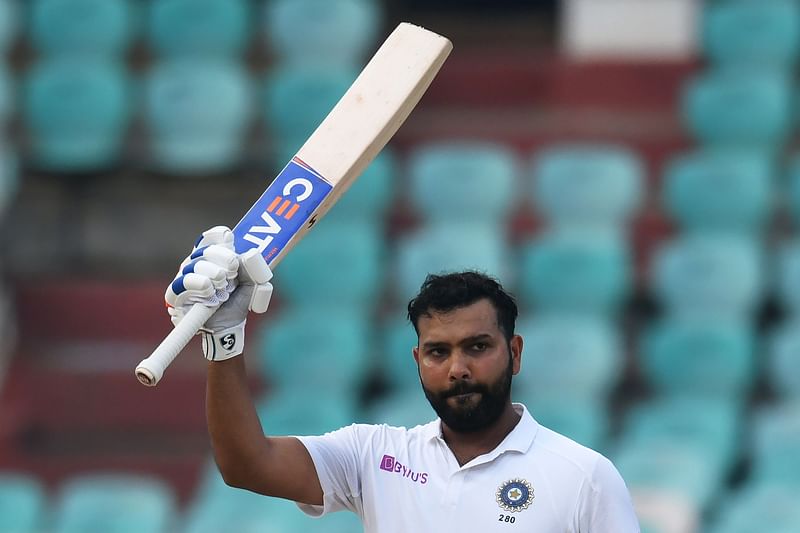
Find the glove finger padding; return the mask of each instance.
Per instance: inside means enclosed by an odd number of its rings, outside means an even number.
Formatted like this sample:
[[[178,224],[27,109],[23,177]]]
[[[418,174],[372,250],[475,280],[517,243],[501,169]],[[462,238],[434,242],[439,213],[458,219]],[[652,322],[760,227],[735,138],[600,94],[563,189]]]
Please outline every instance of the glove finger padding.
[[[253,284],[253,289],[248,306],[249,310],[259,314],[266,312],[271,299],[273,287],[269,281],[272,277],[272,272],[264,259],[257,250],[252,249],[240,256],[240,268],[239,279],[241,284]]]

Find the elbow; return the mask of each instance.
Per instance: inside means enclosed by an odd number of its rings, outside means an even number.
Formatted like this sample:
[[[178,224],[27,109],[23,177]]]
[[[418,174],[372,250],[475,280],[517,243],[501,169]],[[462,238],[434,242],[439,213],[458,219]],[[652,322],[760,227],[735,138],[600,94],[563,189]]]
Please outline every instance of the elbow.
[[[222,479],[226,485],[234,488],[245,489],[250,489],[251,481],[249,478],[249,470],[246,465],[243,465],[229,462],[217,460],[217,467]]]

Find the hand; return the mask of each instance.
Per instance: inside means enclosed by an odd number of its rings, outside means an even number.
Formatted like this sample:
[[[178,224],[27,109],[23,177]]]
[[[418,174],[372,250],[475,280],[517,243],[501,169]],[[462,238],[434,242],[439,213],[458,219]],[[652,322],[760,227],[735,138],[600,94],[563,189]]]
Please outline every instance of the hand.
[[[204,356],[210,360],[224,360],[242,353],[244,342],[244,328],[248,311],[262,313],[267,310],[273,289],[270,281],[272,273],[262,256],[255,249],[240,255],[235,254],[233,243],[233,234],[228,227],[218,226],[203,233],[190,254],[182,263],[176,277],[167,289],[165,295],[168,311],[174,324],[178,323],[195,303],[219,308],[201,330]]]

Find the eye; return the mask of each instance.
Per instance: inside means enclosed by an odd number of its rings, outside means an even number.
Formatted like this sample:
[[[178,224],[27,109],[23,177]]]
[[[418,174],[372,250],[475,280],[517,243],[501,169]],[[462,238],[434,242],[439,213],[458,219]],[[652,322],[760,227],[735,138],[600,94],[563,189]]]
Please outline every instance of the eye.
[[[444,348],[438,347],[434,348],[431,348],[427,350],[426,354],[430,357],[437,358],[441,358],[447,356],[447,352]]]

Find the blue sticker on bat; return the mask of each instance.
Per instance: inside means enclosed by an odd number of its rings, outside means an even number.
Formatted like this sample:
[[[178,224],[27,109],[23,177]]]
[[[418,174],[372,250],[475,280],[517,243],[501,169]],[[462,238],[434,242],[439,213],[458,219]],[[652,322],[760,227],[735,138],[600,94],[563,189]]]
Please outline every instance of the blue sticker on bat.
[[[235,246],[237,253],[242,253],[256,247],[269,264],[277,256],[299,229],[305,225],[315,223],[309,218],[331,191],[333,187],[320,175],[299,159],[295,157],[273,181],[262,195],[234,228]]]

